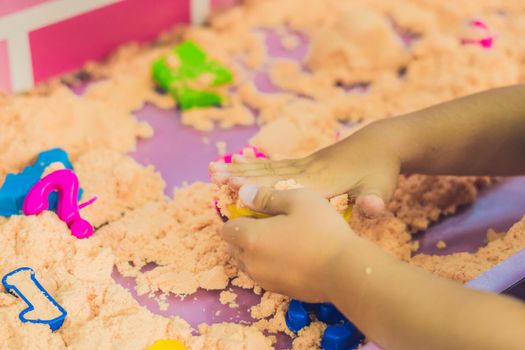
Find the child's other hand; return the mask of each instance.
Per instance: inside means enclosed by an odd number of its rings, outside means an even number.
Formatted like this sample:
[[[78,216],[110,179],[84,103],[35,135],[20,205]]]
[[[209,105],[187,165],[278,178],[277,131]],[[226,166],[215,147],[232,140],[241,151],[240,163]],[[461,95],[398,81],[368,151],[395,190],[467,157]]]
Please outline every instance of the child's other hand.
[[[226,223],[223,229],[223,237],[233,247],[233,254],[243,270],[265,289],[283,294],[306,301],[317,302],[329,300],[327,293],[333,281],[331,274],[344,250],[356,237],[337,211],[333,209],[327,200],[315,192],[306,189],[279,191],[249,184],[241,187],[239,194],[244,204],[254,210],[275,216],[264,219],[243,218],[233,219]]]
[[[344,193],[349,193],[350,197],[356,199],[356,208],[369,217],[381,212],[395,189],[400,169],[400,162],[393,147],[389,146],[388,138],[380,128],[374,128],[373,124],[362,129],[346,139],[338,143],[323,149],[305,158],[279,161],[261,160],[228,164],[212,163],[210,167],[214,181],[219,184],[229,183],[235,189],[247,182],[270,187],[280,180],[292,179],[308,188],[320,193],[329,198]]]

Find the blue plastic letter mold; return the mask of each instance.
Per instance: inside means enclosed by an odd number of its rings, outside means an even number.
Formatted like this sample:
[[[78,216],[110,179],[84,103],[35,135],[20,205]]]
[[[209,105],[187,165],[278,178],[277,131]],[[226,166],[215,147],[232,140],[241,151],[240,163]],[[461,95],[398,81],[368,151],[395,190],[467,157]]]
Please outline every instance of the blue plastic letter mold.
[[[21,267],[5,275],[2,279],[2,283],[9,292],[23,299],[28,307],[22,311],[19,315],[20,320],[25,323],[48,324],[52,331],[55,331],[61,327],[67,315],[66,310],[60,305],[49,294],[39,282],[36,277],[34,270],[28,267]]]

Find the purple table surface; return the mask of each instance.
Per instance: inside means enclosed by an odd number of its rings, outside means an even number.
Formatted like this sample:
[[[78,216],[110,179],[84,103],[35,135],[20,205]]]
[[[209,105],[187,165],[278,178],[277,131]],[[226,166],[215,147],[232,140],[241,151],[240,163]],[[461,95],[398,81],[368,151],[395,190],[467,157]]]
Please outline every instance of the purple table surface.
[[[132,153],[133,157],[143,164],[153,164],[167,182],[167,194],[171,196],[173,187],[180,186],[185,182],[208,181],[208,164],[219,156],[215,144],[219,141],[227,142],[228,152],[236,152],[249,143],[249,138],[257,132],[257,127],[239,127],[225,130],[217,129],[208,133],[200,132],[180,124],[177,111],[173,110],[162,110],[147,104],[142,110],[135,112],[138,117],[149,122],[155,130],[155,137],[140,141],[136,152]],[[420,252],[435,254],[447,254],[459,251],[474,251],[482,245],[488,228],[493,228],[499,231],[506,230],[525,213],[525,177],[507,179],[483,192],[476,203],[462,212],[435,225],[419,238],[421,245]],[[135,281],[131,278],[124,278],[115,271],[113,275],[116,281],[128,289],[138,302],[157,314],[168,316],[179,315],[195,327],[202,323],[212,324],[218,322],[253,322],[248,309],[261,298],[249,291],[231,287],[238,295],[237,301],[239,306],[236,310],[220,304],[218,291],[200,291],[184,299],[172,295],[168,297],[169,308],[161,311],[155,300],[146,296],[137,296],[135,289]],[[498,292],[511,285],[525,275],[524,250],[467,284],[472,287]],[[269,55],[273,58],[282,58],[301,60],[307,54],[308,46],[306,38],[298,33],[301,44],[296,50],[288,51],[283,48],[276,33],[268,30],[260,30],[261,36],[265,38]],[[264,70],[254,73],[252,77],[259,90],[270,93],[277,92]],[[290,348],[290,337],[280,334],[275,348],[282,349]],[[443,250],[437,250],[435,246],[438,240],[446,240],[447,248]],[[375,345],[370,343],[365,346],[366,350],[380,349]]]

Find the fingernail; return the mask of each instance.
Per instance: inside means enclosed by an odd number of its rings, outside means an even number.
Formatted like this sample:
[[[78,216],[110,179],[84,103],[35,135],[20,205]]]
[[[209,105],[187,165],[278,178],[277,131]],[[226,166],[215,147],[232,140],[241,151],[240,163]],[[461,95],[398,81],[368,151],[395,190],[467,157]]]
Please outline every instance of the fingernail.
[[[239,193],[239,197],[243,203],[244,204],[252,208],[254,204],[254,200],[256,196],[258,191],[258,187],[252,184],[245,184],[240,188]]]

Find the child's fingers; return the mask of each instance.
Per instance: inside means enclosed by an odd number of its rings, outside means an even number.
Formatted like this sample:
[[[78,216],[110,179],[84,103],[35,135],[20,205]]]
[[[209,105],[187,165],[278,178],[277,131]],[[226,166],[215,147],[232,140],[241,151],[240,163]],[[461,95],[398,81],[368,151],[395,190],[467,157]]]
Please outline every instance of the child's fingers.
[[[254,169],[245,169],[241,171],[232,170],[228,168],[227,172],[236,177],[246,177],[271,176],[289,177],[288,178],[294,177],[301,173],[301,169],[291,166],[285,166],[277,168],[273,167]]]
[[[263,161],[258,160],[248,161],[244,161],[240,158],[235,156],[232,159],[233,163],[226,163],[219,161],[210,163],[208,168],[210,172],[221,172],[232,171],[239,172],[252,169],[257,169],[261,167],[259,163]],[[268,159],[263,162],[270,162]]]
[[[229,173],[225,172],[217,172],[211,174],[211,178],[212,182],[218,185],[222,185],[228,183],[229,179],[231,176]]]
[[[287,177],[281,176],[263,176],[251,177],[247,178],[243,177],[231,176],[228,181],[228,185],[234,190],[238,190],[244,185],[250,183],[254,184],[261,187],[272,187],[279,181],[288,179]]]
[[[234,249],[238,248],[239,249],[244,250],[248,249],[253,246],[254,231],[256,231],[257,227],[257,220],[250,218],[243,217],[230,220],[224,224],[222,231],[222,236],[224,240],[232,245]]]
[[[234,163],[227,164],[222,162],[213,162],[209,164],[209,169],[211,176],[212,182],[219,185],[229,184],[234,189],[238,189],[243,185],[248,183],[248,177],[250,182],[262,186],[272,187],[277,181],[286,180],[292,178],[300,182],[303,172],[301,165],[301,160],[284,160],[280,161],[262,160],[247,161],[243,156],[236,160],[234,156]]]
[[[227,170],[227,164],[222,162],[211,162],[210,164],[209,162],[208,170],[213,173],[218,172],[226,172]]]
[[[304,190],[293,190],[281,191],[266,187],[261,187],[251,184],[244,184],[239,191],[239,197],[245,206],[253,210],[271,215],[278,215],[287,214],[291,212],[297,204],[301,203],[302,194],[304,193]]]
[[[244,260],[240,248],[234,247],[236,246],[231,245],[230,253],[234,258],[236,261],[239,268],[240,269],[244,271],[246,268]]]
[[[249,162],[247,158],[244,155],[236,154],[234,156],[233,154],[232,160],[233,164],[241,164],[247,163]]]
[[[385,207],[385,203],[382,198],[375,194],[367,194],[359,196],[356,200],[356,207],[365,215],[370,217],[374,217],[382,213]]]
[[[274,174],[266,174],[266,171],[259,171],[247,172],[243,175],[233,174],[226,171],[222,171],[212,172],[211,177],[212,182],[219,185],[228,184],[233,189],[237,190],[243,185],[249,183],[255,184],[259,186],[272,187],[278,182],[292,178],[298,182],[301,183],[302,176],[294,169],[288,169],[288,172],[283,169]]]
[[[275,161],[269,160],[255,160],[250,162],[242,163],[234,163],[226,164],[226,170],[235,176],[249,176],[266,175],[270,175],[276,173],[280,169],[286,168],[289,169],[294,169],[294,161],[292,160]]]
[[[235,190],[239,190],[241,186],[248,183],[248,181],[246,178],[238,177],[230,177],[228,180],[228,184],[230,187],[231,188]]]
[[[228,164],[220,162],[214,162],[210,163],[208,168],[214,183],[220,184],[224,184],[229,177],[245,177],[262,176],[275,175],[286,172],[287,173],[294,174],[298,172],[298,171],[288,165],[288,163],[274,162],[268,160],[260,161],[254,161],[250,162],[243,158],[239,158],[233,163]]]

